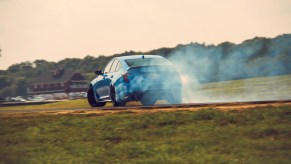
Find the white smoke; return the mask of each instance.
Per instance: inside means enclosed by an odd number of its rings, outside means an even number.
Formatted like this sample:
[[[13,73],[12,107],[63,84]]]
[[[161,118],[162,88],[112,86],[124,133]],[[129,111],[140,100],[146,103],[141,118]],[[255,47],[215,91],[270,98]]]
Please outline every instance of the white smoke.
[[[206,102],[235,101],[273,100],[278,99],[291,99],[291,94],[290,93],[281,88],[287,88],[291,83],[290,81],[284,81],[281,77],[249,79],[248,78],[258,77],[262,76],[265,77],[284,74],[290,74],[290,64],[286,63],[287,61],[291,62],[291,55],[290,47],[286,46],[282,48],[282,44],[286,44],[279,39],[275,40],[271,43],[265,39],[260,39],[253,41],[247,41],[243,44],[238,45],[234,45],[230,43],[225,43],[225,45],[215,46],[207,46],[200,44],[192,44],[185,46],[178,46],[169,54],[167,54],[168,59],[174,64],[181,74],[181,79],[183,83],[183,103]],[[278,48],[280,44],[282,49]]]

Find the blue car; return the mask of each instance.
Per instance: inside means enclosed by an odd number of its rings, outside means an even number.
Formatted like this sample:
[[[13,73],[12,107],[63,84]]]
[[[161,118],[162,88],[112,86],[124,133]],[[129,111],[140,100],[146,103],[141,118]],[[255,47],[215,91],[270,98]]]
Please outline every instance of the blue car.
[[[181,84],[180,75],[172,64],[166,59],[160,56],[154,55],[134,55],[132,56],[128,56],[116,57],[110,60],[103,71],[95,71],[96,77],[90,84],[87,95],[89,104],[93,107],[99,107],[103,106],[108,102],[112,102],[114,106],[125,106],[127,101],[140,101],[144,106],[154,105],[157,100],[167,100],[168,103],[173,104],[180,104],[182,99],[181,90]]]

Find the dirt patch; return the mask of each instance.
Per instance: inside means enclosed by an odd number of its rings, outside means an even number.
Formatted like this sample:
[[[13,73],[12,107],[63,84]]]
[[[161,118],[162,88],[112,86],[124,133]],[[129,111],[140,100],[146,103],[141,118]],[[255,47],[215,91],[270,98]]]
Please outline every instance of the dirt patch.
[[[162,105],[145,107],[139,106],[133,106],[116,108],[112,107],[101,108],[71,109],[52,109],[48,110],[20,111],[22,110],[14,111],[16,110],[10,111],[0,111],[0,118],[7,117],[35,117],[47,115],[94,115],[98,116],[111,114],[124,113],[122,114],[129,113],[140,114],[153,113],[162,112],[185,111],[191,111],[208,108],[214,108],[220,110],[228,111],[237,110],[246,110],[255,108],[260,107],[265,107],[269,106],[273,107],[286,106],[291,106],[291,100],[283,100],[279,101],[264,101],[242,102],[232,102],[210,103],[198,103],[194,104],[168,105]]]

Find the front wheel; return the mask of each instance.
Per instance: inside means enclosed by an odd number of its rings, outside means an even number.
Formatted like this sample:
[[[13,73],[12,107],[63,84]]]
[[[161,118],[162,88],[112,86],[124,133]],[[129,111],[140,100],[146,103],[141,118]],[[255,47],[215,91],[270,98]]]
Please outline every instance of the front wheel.
[[[92,86],[90,86],[89,90],[88,88],[87,97],[88,103],[89,103],[91,107],[102,107],[107,103],[105,102],[98,102],[95,100],[94,93]]]

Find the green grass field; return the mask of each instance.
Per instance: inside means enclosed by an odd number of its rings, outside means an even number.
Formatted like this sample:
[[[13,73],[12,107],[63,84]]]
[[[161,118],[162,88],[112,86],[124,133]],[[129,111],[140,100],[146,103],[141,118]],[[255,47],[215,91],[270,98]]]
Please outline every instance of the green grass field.
[[[121,163],[155,163],[159,164],[164,163],[264,163],[291,163],[291,107],[285,107],[275,108],[273,107],[267,107],[250,110],[234,111],[225,112],[213,109],[208,109],[192,111],[163,112],[147,114],[138,114],[127,112],[100,116],[92,114],[90,115],[73,115],[51,116],[40,115],[39,117],[1,117],[0,122],[0,163]]]
[[[0,113],[0,164],[5,163],[160,163],[265,163],[291,163],[291,107],[265,107],[250,110],[232,111],[227,112],[214,109],[206,109],[195,111],[160,112],[156,113],[138,114],[126,111],[116,114],[97,115],[93,114],[83,115],[47,115],[15,117],[7,117],[4,113]],[[291,75],[270,77],[239,80],[204,84],[194,88],[194,91],[212,100],[220,101],[225,100],[233,101],[237,100],[278,99],[291,99]],[[6,107],[1,107],[0,110],[25,110],[67,108],[84,108],[89,107],[86,99],[82,99],[41,105]],[[112,106],[109,102],[106,106]]]

